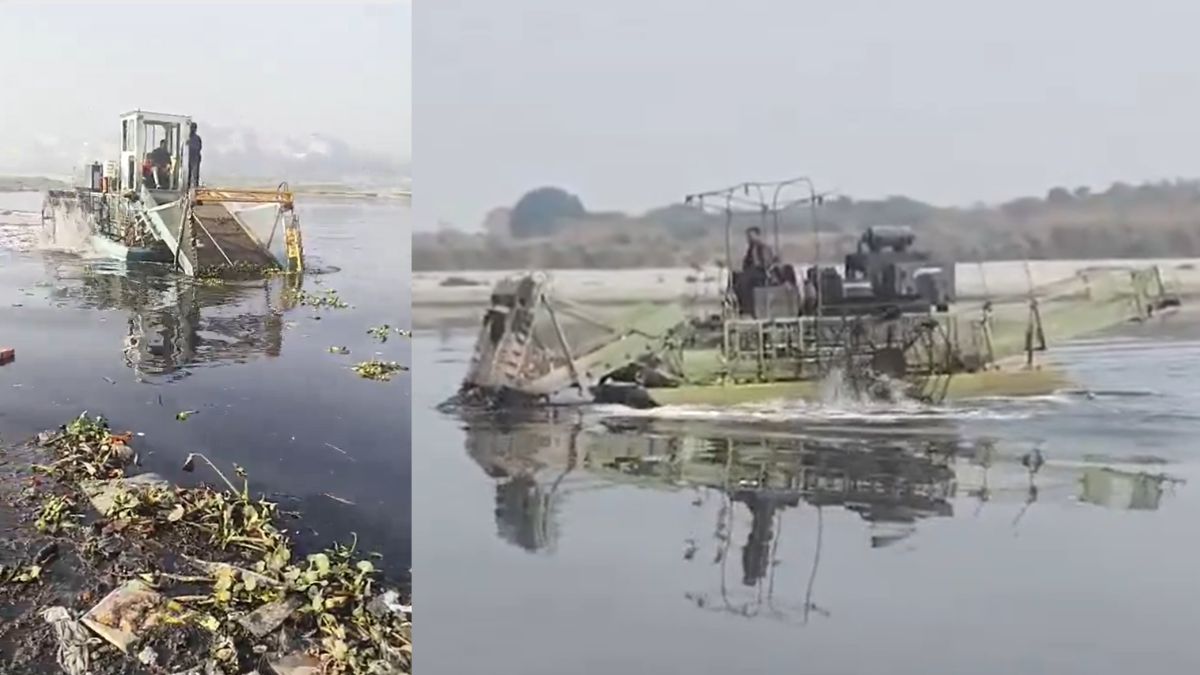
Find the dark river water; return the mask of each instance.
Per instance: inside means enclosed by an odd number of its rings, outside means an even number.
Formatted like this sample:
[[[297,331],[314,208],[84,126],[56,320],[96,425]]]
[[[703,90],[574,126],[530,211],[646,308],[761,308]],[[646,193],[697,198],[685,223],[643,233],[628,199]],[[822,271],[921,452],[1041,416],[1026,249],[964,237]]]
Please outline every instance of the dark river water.
[[[226,470],[235,462],[247,469],[253,489],[274,495],[286,509],[303,513],[304,541],[324,546],[357,533],[361,548],[382,553],[389,574],[406,577],[411,561],[410,377],[404,372],[383,383],[360,378],[350,367],[370,357],[410,364],[411,341],[395,335],[382,345],[366,332],[380,324],[408,328],[410,300],[410,217],[407,205],[384,201],[297,202],[309,265],[326,273],[305,276],[303,290],[318,293],[335,288],[351,309],[285,308],[280,280],[223,286],[197,286],[158,267],[136,268],[42,249],[38,242],[40,194],[0,194],[0,345],[16,349],[16,362],[0,367],[0,439],[10,444],[66,422],[83,411],[107,417],[115,428],[145,434],[135,440],[145,468],[180,482],[216,477],[179,471],[186,453],[201,452]],[[348,346],[350,355],[331,354],[330,346]],[[175,414],[188,409],[198,412],[181,423]]]
[[[1200,673],[1200,536],[1200,383],[1200,331],[1176,329],[1171,341],[1136,337],[1072,345],[1054,352],[1080,385],[1077,392],[1035,399],[984,401],[938,409],[794,406],[724,412],[679,409],[640,414],[617,408],[560,411],[537,418],[457,417],[433,409],[454,391],[466,365],[474,335],[457,332],[418,334],[415,343],[414,508],[418,514],[414,571],[423,609],[420,656],[426,673],[912,673]]]

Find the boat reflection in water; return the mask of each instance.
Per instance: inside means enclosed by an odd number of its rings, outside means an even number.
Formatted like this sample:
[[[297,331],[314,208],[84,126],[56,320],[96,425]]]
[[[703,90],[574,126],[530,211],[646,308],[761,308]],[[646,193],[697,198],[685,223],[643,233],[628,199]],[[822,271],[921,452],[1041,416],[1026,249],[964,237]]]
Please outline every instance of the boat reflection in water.
[[[695,506],[718,499],[710,547],[688,538],[684,543],[683,561],[710,561],[721,575],[713,591],[686,593],[687,599],[701,609],[800,623],[830,613],[813,600],[819,575],[826,510],[839,509],[855,513],[867,524],[869,549],[884,548],[910,539],[924,519],[954,517],[956,504],[974,517],[991,501],[1019,504],[1012,526],[1016,529],[1034,503],[1075,501],[1122,509],[1157,509],[1170,477],[1083,463],[1040,462],[1041,448],[1003,445],[988,439],[963,439],[950,422],[922,421],[919,430],[900,422],[888,429],[855,427],[840,423],[805,425],[802,432],[766,428],[761,424],[675,422],[649,417],[591,419],[579,412],[545,411],[467,419],[467,452],[495,482],[495,516],[499,537],[530,552],[553,552],[558,538],[557,514],[568,495],[628,485],[685,493]],[[806,506],[816,513],[804,597],[787,603],[774,597],[778,544],[786,515]],[[748,530],[737,532],[739,513],[750,516]]]
[[[54,296],[95,309],[123,311],[127,313],[128,333],[122,348],[125,363],[140,377],[176,379],[189,375],[188,368],[195,365],[245,361],[257,356],[277,356],[281,353],[284,327],[283,312],[293,307],[303,277],[275,278],[248,282],[208,284],[200,280],[165,274],[155,267],[121,266],[111,269],[101,266],[86,268],[80,276],[56,287]]]

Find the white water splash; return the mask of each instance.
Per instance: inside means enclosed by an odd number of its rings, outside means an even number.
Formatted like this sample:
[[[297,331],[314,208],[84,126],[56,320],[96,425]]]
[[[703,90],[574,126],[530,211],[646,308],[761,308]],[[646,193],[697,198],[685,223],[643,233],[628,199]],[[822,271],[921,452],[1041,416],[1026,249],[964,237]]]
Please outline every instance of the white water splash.
[[[907,395],[905,383],[878,374],[869,386],[870,390],[866,387],[858,386],[850,380],[841,368],[835,367],[828,372],[818,385],[819,402],[824,406],[839,408],[877,408],[881,406],[892,408],[899,406],[917,408],[922,406]]]
[[[94,252],[90,239],[94,233],[90,219],[78,209],[64,206],[54,206],[47,211],[47,219],[41,231],[38,247],[43,250],[67,252],[81,254]]]

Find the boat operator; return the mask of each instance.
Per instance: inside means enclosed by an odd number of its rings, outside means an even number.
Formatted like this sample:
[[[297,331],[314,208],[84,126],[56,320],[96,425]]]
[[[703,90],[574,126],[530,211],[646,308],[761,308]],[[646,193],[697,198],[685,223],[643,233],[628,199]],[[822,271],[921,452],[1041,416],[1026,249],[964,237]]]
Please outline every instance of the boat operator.
[[[747,248],[742,261],[742,269],[735,279],[735,293],[743,314],[753,315],[753,305],[754,289],[772,284],[774,271],[779,261],[776,252],[763,240],[761,229],[755,225],[746,229]]]
[[[168,148],[168,141],[165,139],[160,142],[158,147],[150,153],[150,159],[154,176],[155,187],[159,189],[165,189],[170,187],[169,182],[171,159],[171,154]]]
[[[202,140],[197,132],[198,126],[194,122],[190,124],[189,136],[187,140],[188,162],[188,187],[199,187],[199,174],[201,158]]]
[[[743,259],[743,272],[762,281],[758,285],[765,284],[769,274],[779,262],[777,254],[762,238],[761,228],[753,226],[746,230],[747,244],[747,250]]]
[[[789,285],[795,287],[797,283],[794,269],[791,265],[783,264],[775,250],[763,240],[762,231],[758,226],[752,226],[746,230],[747,249],[743,258],[741,274],[737,274],[735,292],[743,314],[753,315],[754,297],[754,289],[769,286]]]

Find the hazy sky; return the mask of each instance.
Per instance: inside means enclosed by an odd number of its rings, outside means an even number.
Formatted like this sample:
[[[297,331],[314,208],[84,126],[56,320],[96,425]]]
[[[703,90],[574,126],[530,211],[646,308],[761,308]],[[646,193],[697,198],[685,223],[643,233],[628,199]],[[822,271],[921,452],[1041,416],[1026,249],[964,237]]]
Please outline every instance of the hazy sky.
[[[444,0],[416,4],[414,50],[417,65],[415,207],[424,228],[439,219],[474,228],[491,206],[512,204],[528,187],[555,183],[573,189],[593,208],[638,210],[679,199],[684,193],[747,181],[810,174],[821,188],[864,197],[904,194],[941,203],[991,201],[1068,186],[1200,175],[1200,4],[1189,0],[964,2],[960,0],[865,1],[747,0],[702,3],[682,0],[607,0],[586,3],[549,0]]]
[[[247,127],[262,135],[302,137],[317,132],[407,159],[411,151],[411,3],[406,0],[368,4],[351,2],[316,4],[278,3],[253,4],[218,2],[191,4],[164,0],[152,3],[0,3],[0,170],[15,163],[33,148],[57,145],[74,146],[93,139],[119,140],[118,115],[134,108],[190,115],[204,127]]]

